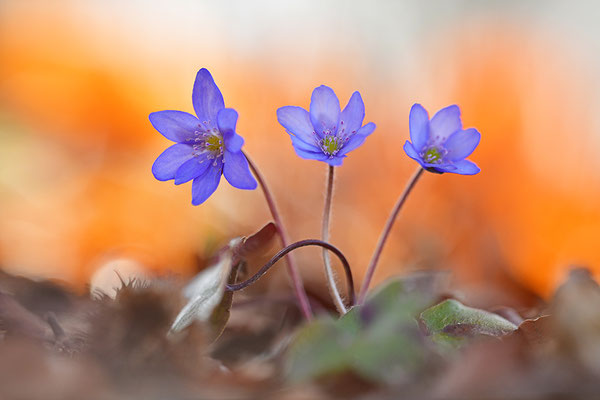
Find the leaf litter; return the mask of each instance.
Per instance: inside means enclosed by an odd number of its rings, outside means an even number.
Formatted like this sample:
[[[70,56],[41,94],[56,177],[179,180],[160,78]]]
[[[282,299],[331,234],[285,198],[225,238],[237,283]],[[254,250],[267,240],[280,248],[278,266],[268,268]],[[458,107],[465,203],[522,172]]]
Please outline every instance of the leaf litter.
[[[469,305],[469,301],[454,296],[460,288],[451,288],[448,272],[424,271],[390,279],[374,290],[364,304],[353,308],[341,318],[325,307],[311,323],[304,322],[293,301],[275,296],[228,292],[224,286],[239,280],[251,255],[269,250],[275,230],[271,223],[254,235],[233,241],[218,252],[214,263],[188,283],[172,276],[124,283],[115,297],[83,295],[55,282],[29,280],[0,271],[0,399],[183,399],[196,398],[219,399],[384,399],[393,398],[414,399],[596,399],[600,393],[600,288],[587,270],[576,268],[545,305],[534,309],[497,307],[486,310]]]

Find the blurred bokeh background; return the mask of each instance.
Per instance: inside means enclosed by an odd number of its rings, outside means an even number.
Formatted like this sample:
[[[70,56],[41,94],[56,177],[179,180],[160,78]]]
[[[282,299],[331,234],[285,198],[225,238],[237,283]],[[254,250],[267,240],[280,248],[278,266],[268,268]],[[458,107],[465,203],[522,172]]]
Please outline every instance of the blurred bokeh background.
[[[389,211],[416,165],[401,149],[408,136],[408,109],[420,101],[431,113],[454,102],[461,107],[464,126],[478,128],[483,138],[472,158],[483,170],[475,177],[426,174],[407,203],[386,248],[375,281],[416,268],[452,268],[458,280],[485,288],[482,284],[507,280],[546,296],[574,263],[600,271],[600,75],[600,6],[595,1],[382,1],[238,1],[0,0],[0,266],[13,273],[58,279],[83,286],[98,268],[105,267],[189,275],[195,271],[197,262],[233,236],[251,233],[271,218],[259,192],[238,191],[224,183],[202,207],[191,206],[191,186],[157,182],[149,171],[154,160],[169,144],[148,122],[148,113],[169,108],[192,112],[191,91],[197,69],[209,68],[229,105],[239,112],[238,132],[246,138],[246,148],[270,182],[293,240],[319,236],[326,171],[325,164],[297,158],[283,129],[277,124],[275,110],[284,105],[308,106],[312,89],[322,83],[334,88],[344,106],[353,91],[360,90],[367,108],[366,120],[377,123],[377,131],[337,169],[331,241],[345,251],[360,280]],[[305,280],[315,287],[324,284],[319,250],[299,250]],[[285,282],[283,270],[276,277]]]

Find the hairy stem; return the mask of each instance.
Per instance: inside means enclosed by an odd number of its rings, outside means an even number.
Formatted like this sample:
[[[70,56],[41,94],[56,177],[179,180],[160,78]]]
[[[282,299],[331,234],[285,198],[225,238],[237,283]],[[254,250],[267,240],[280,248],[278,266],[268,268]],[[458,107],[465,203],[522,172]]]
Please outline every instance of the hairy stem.
[[[227,290],[234,291],[242,290],[255,282],[259,279],[278,261],[287,255],[289,257],[290,252],[298,248],[308,246],[320,246],[334,253],[340,260],[343,266],[345,272],[351,306],[355,301],[355,292],[353,279],[349,263],[341,251],[334,246],[326,242],[315,239],[308,239],[296,242],[285,247],[276,254],[253,276],[245,281],[240,283],[227,285]]]
[[[418,168],[410,179],[394,207],[388,219],[380,237],[375,250],[373,254],[359,293],[358,305],[363,304],[366,297],[369,286],[372,279],[379,259],[393,225],[400,211],[408,196],[411,192],[414,186],[422,174],[424,170],[420,165]]]
[[[278,211],[273,197],[262,175],[254,163],[248,155],[244,152],[250,168],[262,189],[266,201],[275,223],[280,240],[283,247],[287,247],[289,244],[288,236]],[[300,275],[297,268],[295,260],[292,255],[287,255],[286,260],[289,274],[302,312],[307,320],[311,320],[313,316],[307,295]]]
[[[336,278],[333,270],[331,264],[330,256],[328,251],[325,247],[323,250],[323,257],[328,288],[329,288],[330,294],[337,309],[340,314],[343,315],[347,312],[347,310],[336,283]],[[334,166],[328,166],[328,173],[326,194],[325,201],[322,224],[322,239],[325,243],[329,241],[329,225],[330,221],[333,192],[334,178]]]

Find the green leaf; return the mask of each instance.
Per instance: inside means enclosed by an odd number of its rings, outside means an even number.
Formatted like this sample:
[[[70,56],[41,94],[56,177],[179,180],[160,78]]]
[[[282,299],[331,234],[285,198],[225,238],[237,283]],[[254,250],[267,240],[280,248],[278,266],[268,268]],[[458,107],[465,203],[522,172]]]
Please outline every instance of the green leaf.
[[[516,325],[496,314],[487,311],[466,306],[454,299],[448,299],[422,312],[420,318],[422,324],[434,342],[438,343],[443,347],[459,347],[467,342],[467,338],[482,335],[500,337],[511,333],[517,329]]]
[[[416,317],[421,310],[430,305],[436,291],[433,282],[441,276],[434,274],[420,274],[387,281],[370,296],[364,305],[355,307],[338,320],[326,319],[319,319],[305,326],[299,331],[288,352],[288,368],[289,378],[293,381],[302,381],[349,371],[369,381],[398,384],[413,377],[424,367],[429,349],[425,344],[417,323]]]
[[[329,319],[317,319],[302,328],[297,334],[292,345],[288,351],[288,361],[290,361],[288,368],[290,380],[298,382],[346,370],[351,364],[350,350],[355,339],[351,333],[346,333],[338,326],[337,321]]]

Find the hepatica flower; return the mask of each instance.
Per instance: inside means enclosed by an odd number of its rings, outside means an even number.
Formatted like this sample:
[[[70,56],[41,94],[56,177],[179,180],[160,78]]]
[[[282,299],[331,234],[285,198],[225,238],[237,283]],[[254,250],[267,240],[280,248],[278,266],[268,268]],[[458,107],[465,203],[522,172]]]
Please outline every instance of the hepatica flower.
[[[364,104],[359,92],[354,92],[345,108],[341,112],[339,100],[331,88],[322,85],[314,89],[311,98],[310,111],[294,106],[287,106],[277,109],[278,122],[284,127],[291,138],[294,149],[298,156],[305,159],[312,159],[325,162],[332,166],[340,166],[347,153],[359,147],[374,130],[376,126],[372,122],[362,126],[365,113]]]
[[[192,205],[199,205],[209,198],[218,187],[222,174],[232,186],[241,189],[256,189],[257,183],[249,170],[248,162],[241,149],[245,140],[235,132],[238,115],[236,111],[230,108],[225,108],[222,95],[208,70],[202,68],[197,74],[192,93],[192,101],[196,116],[180,111],[169,110],[151,113],[149,118],[154,128],[168,139],[176,143],[168,148],[157,158],[152,167],[152,171],[157,180],[164,181],[174,179],[174,183],[178,185],[192,180]]]
[[[431,172],[440,173],[446,172],[467,175],[477,174],[480,170],[478,166],[465,158],[469,156],[479,144],[480,134],[475,128],[463,129],[458,106],[454,105],[444,108],[437,112],[430,121],[427,111],[419,104],[414,104],[410,111],[409,119],[410,141],[406,141],[404,148],[407,155],[416,161],[424,168]]]

